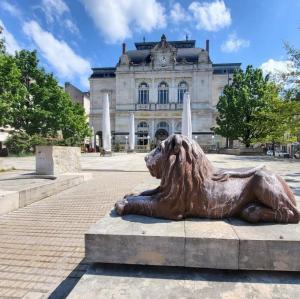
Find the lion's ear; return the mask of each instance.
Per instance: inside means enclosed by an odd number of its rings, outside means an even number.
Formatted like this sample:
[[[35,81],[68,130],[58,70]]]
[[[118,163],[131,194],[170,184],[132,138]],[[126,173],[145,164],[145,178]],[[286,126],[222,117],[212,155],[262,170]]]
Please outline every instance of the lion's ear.
[[[174,135],[174,140],[173,138],[174,144],[174,153],[177,154],[180,152],[180,149],[182,145],[182,139],[180,135]]]

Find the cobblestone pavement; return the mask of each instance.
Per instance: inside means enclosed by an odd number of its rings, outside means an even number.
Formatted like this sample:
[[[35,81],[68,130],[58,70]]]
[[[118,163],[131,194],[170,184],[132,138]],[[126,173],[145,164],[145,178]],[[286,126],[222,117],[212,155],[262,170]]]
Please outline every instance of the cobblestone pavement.
[[[41,298],[50,296],[50,298],[63,298],[74,286],[84,273],[88,266],[84,259],[84,233],[92,223],[96,221],[111,209],[114,202],[123,195],[135,189],[142,189],[149,185],[154,185],[158,183],[155,179],[151,178],[144,165],[143,154],[119,155],[112,157],[100,158],[94,154],[82,156],[83,169],[93,173],[93,179],[78,186],[23,208],[0,217],[0,298]],[[220,167],[242,167],[253,166],[263,163],[276,172],[285,176],[298,198],[300,194],[300,163],[296,161],[251,157],[242,157],[219,155],[209,155],[210,160]],[[34,158],[13,158],[8,162],[14,164],[17,169],[25,169],[29,171],[34,170]]]

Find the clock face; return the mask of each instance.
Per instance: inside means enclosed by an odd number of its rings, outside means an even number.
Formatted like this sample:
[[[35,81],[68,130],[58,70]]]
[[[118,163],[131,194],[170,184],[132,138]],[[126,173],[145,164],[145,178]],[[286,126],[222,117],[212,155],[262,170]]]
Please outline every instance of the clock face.
[[[167,60],[166,56],[161,56],[160,59],[161,64],[164,65],[167,63]]]

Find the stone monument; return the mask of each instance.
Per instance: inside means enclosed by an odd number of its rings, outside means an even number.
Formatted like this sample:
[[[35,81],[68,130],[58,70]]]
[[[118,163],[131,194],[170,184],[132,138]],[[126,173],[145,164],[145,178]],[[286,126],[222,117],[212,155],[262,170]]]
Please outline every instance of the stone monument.
[[[160,186],[152,190],[145,191],[137,195],[128,195],[114,205],[118,215],[135,214],[175,220],[179,220],[189,217],[201,217],[217,219],[232,217],[237,217],[252,223],[263,222],[288,223],[299,223],[300,216],[293,193],[285,181],[279,176],[269,171],[263,166],[253,168],[232,170],[216,169],[207,158],[199,145],[192,139],[182,135],[171,135],[145,157],[146,164],[151,175],[161,180]]]
[[[130,122],[129,127],[130,125],[129,136],[129,147],[128,152],[134,152],[135,144],[135,126],[134,113],[130,113]]]
[[[109,101],[109,97],[108,93],[105,93],[104,95],[103,104],[103,108],[102,127],[103,147],[103,154],[106,155],[111,155],[111,135],[110,118]]]
[[[183,102],[182,122],[182,135],[184,135],[188,137],[188,138],[192,138],[192,128],[191,111],[190,100],[190,96],[188,92],[185,92]]]

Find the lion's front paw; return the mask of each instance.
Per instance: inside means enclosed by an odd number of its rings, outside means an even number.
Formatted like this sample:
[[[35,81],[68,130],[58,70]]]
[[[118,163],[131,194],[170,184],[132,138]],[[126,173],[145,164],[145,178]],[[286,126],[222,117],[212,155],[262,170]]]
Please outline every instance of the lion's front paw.
[[[117,214],[121,216],[124,215],[124,210],[127,203],[128,203],[126,199],[121,199],[123,200],[118,200],[120,201],[116,202],[115,207],[115,211],[116,209]]]

